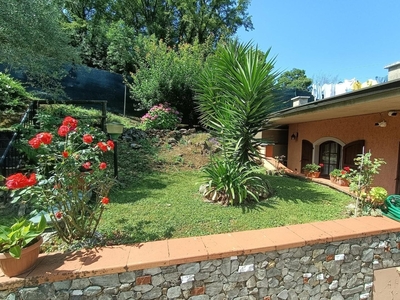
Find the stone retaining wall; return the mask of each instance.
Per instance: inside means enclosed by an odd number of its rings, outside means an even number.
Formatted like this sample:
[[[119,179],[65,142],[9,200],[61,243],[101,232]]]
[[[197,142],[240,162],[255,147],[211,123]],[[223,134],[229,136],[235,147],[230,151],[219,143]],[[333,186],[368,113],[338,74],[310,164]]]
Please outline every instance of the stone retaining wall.
[[[176,299],[209,300],[235,299],[239,300],[252,299],[272,300],[283,299],[293,300],[298,299],[335,299],[372,299],[373,280],[374,270],[400,265],[400,255],[399,246],[400,236],[397,232],[341,241],[311,245],[266,252],[179,264],[85,278],[79,278],[20,288],[14,291],[0,291],[0,298],[9,300],[72,299]]]

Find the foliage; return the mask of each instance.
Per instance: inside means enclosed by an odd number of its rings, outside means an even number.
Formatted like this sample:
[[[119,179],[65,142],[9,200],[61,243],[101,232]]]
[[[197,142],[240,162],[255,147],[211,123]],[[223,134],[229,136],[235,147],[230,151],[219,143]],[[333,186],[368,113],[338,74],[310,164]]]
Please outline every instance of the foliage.
[[[207,45],[201,45],[197,43],[193,45],[186,44],[180,45],[176,51],[168,46],[165,42],[156,40],[154,36],[150,37],[142,37],[140,44],[142,45],[140,58],[138,62],[138,73],[132,74],[133,84],[128,84],[131,93],[131,97],[138,102],[139,109],[149,109],[154,105],[158,103],[168,102],[182,113],[185,122],[191,123],[195,122],[196,118],[194,110],[194,86],[197,81],[198,73],[202,71],[205,55],[208,50]]]
[[[144,0],[137,1],[123,0],[112,1],[104,0],[89,1],[83,0],[73,1],[69,0],[64,2],[63,12],[64,16],[64,26],[68,31],[72,39],[72,45],[80,49],[82,58],[86,65],[111,70],[125,74],[135,71],[138,55],[134,45],[138,45],[137,38],[142,35],[148,37],[154,35],[156,40],[162,40],[169,46],[174,48],[186,44],[205,43],[209,41],[215,46],[222,38],[234,36],[239,28],[243,27],[247,30],[253,29],[251,18],[247,12],[250,0],[233,1],[229,0],[193,1],[184,1],[172,0],[168,1]]]
[[[256,168],[251,166],[243,165],[236,161],[223,158],[214,158],[208,166],[204,167],[203,172],[203,177],[208,183],[207,190],[205,194],[210,200],[224,204],[229,204],[233,205],[240,204],[251,199],[257,201],[261,198],[266,198],[271,192],[270,188],[266,180],[256,173]]]
[[[169,106],[169,103],[165,103],[163,104],[159,104],[152,107],[141,119],[142,123],[141,124],[144,130],[151,129],[175,129],[181,120],[180,113],[174,108]]]
[[[33,98],[25,89],[20,82],[12,78],[8,75],[0,72],[0,111],[3,113],[10,113],[22,110],[26,108],[29,102],[29,98]]]
[[[312,83],[312,79],[308,78],[306,75],[304,70],[302,70],[294,68],[291,71],[287,71],[283,73],[278,77],[277,82],[277,86],[281,89],[293,88],[299,90],[308,91],[308,90]]]
[[[344,218],[345,207],[352,201],[351,197],[328,187],[321,185],[284,176],[265,176],[274,188],[273,196],[264,201],[248,203],[237,206],[221,206],[202,201],[198,191],[199,178],[202,174],[198,170],[186,171],[172,170],[165,172],[144,172],[139,178],[135,177],[124,189],[116,189],[112,191],[113,204],[104,214],[99,230],[107,236],[108,243],[122,244],[185,237],[225,233],[273,227]]]
[[[21,219],[9,227],[7,226],[0,225],[0,252],[3,253],[7,252],[13,257],[19,259],[21,255],[22,249],[30,245],[31,242],[35,241],[38,236],[44,231],[47,225],[44,217],[42,216],[39,223],[35,225],[32,222],[25,219]]]
[[[47,132],[41,132],[28,141],[38,160],[28,178],[19,172],[6,178],[6,185],[12,192],[12,203],[23,201],[35,209],[34,214],[39,210],[43,210],[47,212],[60,238],[67,242],[92,237],[94,234],[106,205],[109,201],[108,194],[114,182],[106,163],[102,159],[103,153],[110,151],[115,147],[112,141],[103,142],[105,137],[103,133],[89,126],[77,127],[78,121],[70,117],[66,117],[57,131],[57,136]]]
[[[312,163],[310,164],[306,164],[303,168],[304,171],[311,172],[319,172],[320,168],[324,166],[323,165],[322,163],[318,164]]]
[[[264,55],[250,44],[252,43],[242,44],[236,40],[220,46],[217,50],[215,55],[209,59],[207,66],[201,74],[197,89],[197,100],[201,123],[210,130],[212,134],[220,140],[223,148],[228,157],[242,164],[261,158],[258,148],[261,144],[261,139],[254,137],[266,123],[269,115],[273,108],[273,89],[277,73],[273,72],[275,59],[268,59],[269,49]]]
[[[382,165],[387,163],[381,158],[371,158],[372,154],[369,152],[367,153],[358,155],[354,160],[354,163],[357,167],[357,169],[351,171],[349,175],[350,181],[350,191],[354,192],[357,197],[357,201],[356,208],[360,207],[364,212],[369,209],[369,205],[367,199],[369,195],[373,181],[375,175],[379,174],[380,168]],[[356,215],[359,213],[356,211]],[[359,199],[361,202],[359,203]]]
[[[77,52],[69,43],[70,41],[67,35],[61,27],[60,20],[62,10],[60,1],[32,0],[11,1],[0,0],[0,24],[2,24],[0,30],[0,63],[4,64],[9,69],[14,70],[23,71],[30,83],[44,90],[61,93],[59,82],[61,78],[65,75],[64,67],[67,62],[77,61]]]
[[[330,176],[335,177],[335,178],[340,177],[341,173],[342,175],[342,170],[340,169],[336,169],[332,170],[329,174]]]
[[[369,198],[373,207],[377,207],[381,206],[384,202],[388,195],[388,193],[386,189],[382,187],[372,187],[369,193]]]

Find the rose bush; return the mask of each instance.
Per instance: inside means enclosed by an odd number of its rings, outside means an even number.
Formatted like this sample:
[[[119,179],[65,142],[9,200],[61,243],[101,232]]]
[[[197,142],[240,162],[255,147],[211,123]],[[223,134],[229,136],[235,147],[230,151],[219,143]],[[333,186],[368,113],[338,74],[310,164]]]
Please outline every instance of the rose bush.
[[[69,243],[75,240],[92,237],[96,230],[105,207],[109,202],[108,194],[115,180],[103,159],[105,153],[113,150],[115,144],[111,141],[105,141],[105,134],[100,131],[90,127],[78,128],[78,121],[71,117],[66,117],[54,135],[49,132],[39,132],[27,142],[36,154],[35,166],[29,169],[27,174],[17,173],[6,178],[6,187],[11,191],[12,203],[24,201],[33,209],[32,215],[42,211],[47,212],[51,222],[62,240]]]
[[[149,129],[175,129],[181,120],[180,114],[175,108],[171,107],[168,102],[163,104],[159,104],[152,107],[141,119],[141,124],[144,130]]]

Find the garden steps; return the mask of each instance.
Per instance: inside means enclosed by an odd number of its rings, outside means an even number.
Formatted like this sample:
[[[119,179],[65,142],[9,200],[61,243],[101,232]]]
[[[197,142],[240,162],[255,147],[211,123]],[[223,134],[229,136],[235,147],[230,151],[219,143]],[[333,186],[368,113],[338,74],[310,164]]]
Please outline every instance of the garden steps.
[[[386,217],[375,217],[368,216],[362,217],[294,225],[264,229],[213,235],[166,240],[128,245],[111,246],[78,251],[70,253],[55,253],[41,254],[35,268],[17,277],[10,278],[0,273],[0,290],[9,290],[24,286],[36,286],[43,283],[83,278],[165,266],[250,254],[332,242],[364,237],[387,233],[400,232],[400,223]]]

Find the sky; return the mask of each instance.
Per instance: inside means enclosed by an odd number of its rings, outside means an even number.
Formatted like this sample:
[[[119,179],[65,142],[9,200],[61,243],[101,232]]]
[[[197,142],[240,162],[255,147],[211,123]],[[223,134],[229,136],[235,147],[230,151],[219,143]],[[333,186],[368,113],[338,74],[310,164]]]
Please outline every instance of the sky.
[[[336,79],[340,81],[355,78],[361,82],[378,77],[387,76],[387,69],[383,68],[400,60],[400,0],[334,0],[252,0],[248,11],[252,18],[254,30],[246,31],[242,28],[238,30],[237,35],[240,41],[245,42],[252,41],[260,50],[265,51],[271,48],[270,57],[276,56],[275,68],[282,72],[291,70],[295,68],[305,70],[307,77],[312,78],[315,82],[322,79]]]

